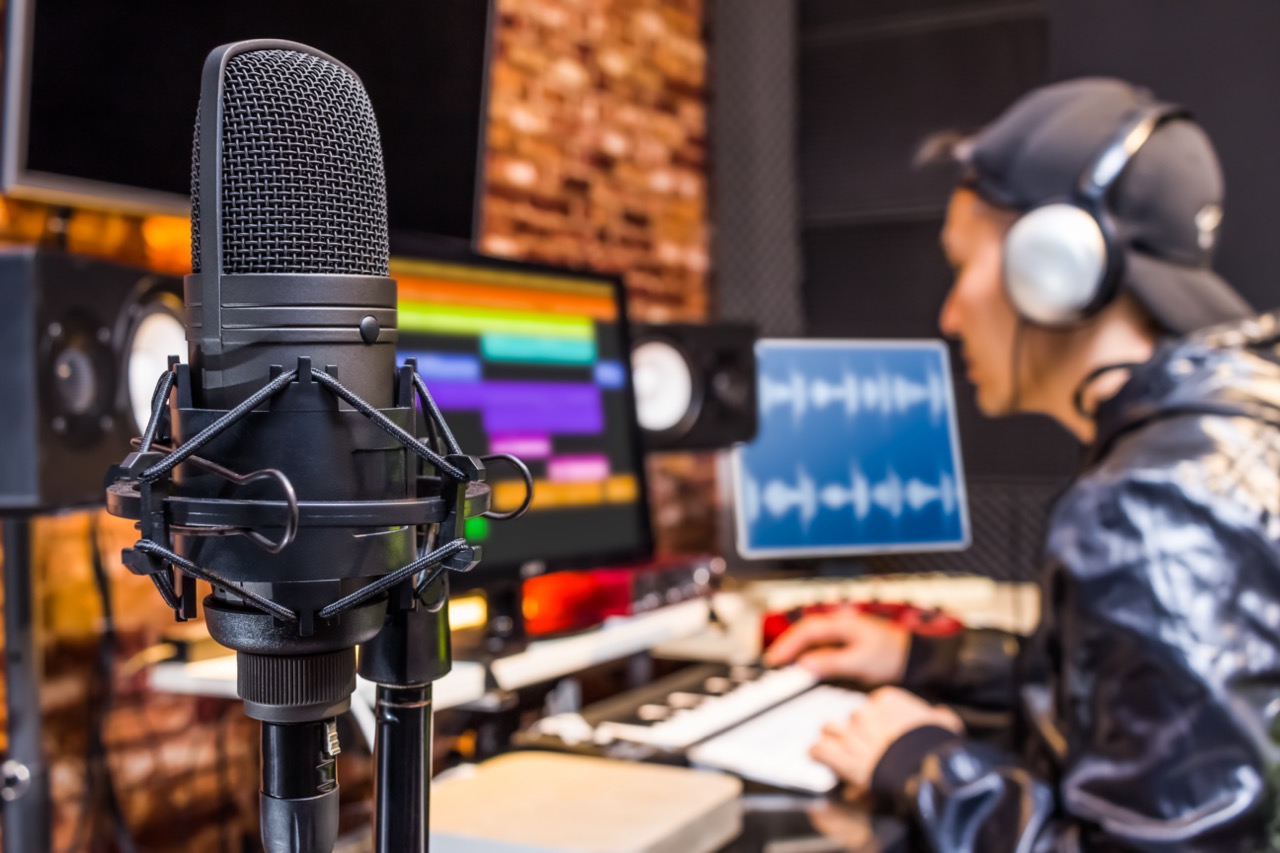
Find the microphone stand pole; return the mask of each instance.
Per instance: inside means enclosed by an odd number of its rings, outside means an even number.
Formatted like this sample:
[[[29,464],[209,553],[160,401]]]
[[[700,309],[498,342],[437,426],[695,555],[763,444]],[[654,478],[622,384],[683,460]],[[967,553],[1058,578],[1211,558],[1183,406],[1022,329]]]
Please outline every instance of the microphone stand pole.
[[[42,747],[42,721],[39,692],[41,667],[35,613],[34,581],[31,554],[31,522],[29,518],[16,516],[3,518],[4,650],[5,703],[8,716],[8,751],[1,770],[0,797],[3,801],[3,849],[9,853],[46,853],[50,848],[50,792],[48,771]]]
[[[432,682],[446,675],[452,664],[447,612],[447,581],[443,575],[425,589],[421,597],[414,595],[412,581],[393,592],[386,621],[376,638],[362,645],[359,666],[361,676],[378,684],[376,705],[374,846],[375,853],[424,853],[428,850],[432,720]]]

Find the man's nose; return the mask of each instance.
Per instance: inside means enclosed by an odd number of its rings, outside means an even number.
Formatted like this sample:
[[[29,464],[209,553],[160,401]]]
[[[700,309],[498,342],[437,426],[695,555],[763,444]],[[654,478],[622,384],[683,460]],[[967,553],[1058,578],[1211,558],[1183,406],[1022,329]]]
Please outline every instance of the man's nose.
[[[948,293],[942,305],[939,315],[938,322],[939,328],[943,335],[950,338],[959,337],[961,324],[960,311],[955,298],[955,288],[953,287]]]

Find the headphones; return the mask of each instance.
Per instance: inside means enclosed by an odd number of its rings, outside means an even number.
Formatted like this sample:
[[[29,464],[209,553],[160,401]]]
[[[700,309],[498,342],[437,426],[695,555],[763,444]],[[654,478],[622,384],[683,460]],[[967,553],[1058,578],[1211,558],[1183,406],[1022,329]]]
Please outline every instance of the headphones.
[[[1124,271],[1124,253],[1107,208],[1107,194],[1141,148],[1161,125],[1170,120],[1190,118],[1190,113],[1180,106],[1160,103],[1140,108],[1084,171],[1070,200],[1048,202],[1025,213],[1009,230],[1003,245],[1003,276],[1005,288],[1019,316],[1033,324],[1051,328],[1069,328],[1097,314],[1118,294]]]

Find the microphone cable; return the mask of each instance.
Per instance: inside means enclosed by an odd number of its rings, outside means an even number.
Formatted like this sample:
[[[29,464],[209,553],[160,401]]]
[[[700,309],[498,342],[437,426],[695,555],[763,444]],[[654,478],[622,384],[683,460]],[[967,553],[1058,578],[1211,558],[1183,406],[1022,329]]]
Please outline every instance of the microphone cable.
[[[94,824],[93,815],[100,803],[106,809],[115,842],[121,853],[139,853],[116,793],[114,778],[105,742],[105,726],[116,699],[114,658],[118,651],[118,637],[108,576],[101,552],[99,537],[100,527],[96,514],[90,514],[88,535],[94,587],[99,599],[102,617],[102,623],[95,667],[95,683],[91,683],[89,694],[89,714],[85,761],[85,784],[76,826],[67,853],[83,849],[84,834]]]

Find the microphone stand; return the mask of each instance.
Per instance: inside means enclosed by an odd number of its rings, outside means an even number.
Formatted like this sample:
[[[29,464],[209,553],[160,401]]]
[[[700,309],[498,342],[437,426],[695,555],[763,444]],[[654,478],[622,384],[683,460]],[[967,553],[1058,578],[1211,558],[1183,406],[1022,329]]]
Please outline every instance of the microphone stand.
[[[377,726],[375,746],[374,829],[376,853],[425,853],[428,849],[430,786],[432,746],[432,683],[447,673],[452,665],[447,612],[447,581],[442,575],[418,597],[407,584],[389,610],[384,626],[376,638],[362,646],[359,667],[362,676],[378,685],[375,713]]]
[[[427,853],[429,845],[429,814],[432,753],[432,683],[450,672],[452,660],[448,613],[448,574],[443,572],[429,582],[424,574],[404,582],[390,593],[384,625],[374,638],[361,645],[358,667],[361,676],[377,685],[376,702],[374,817],[375,853]],[[420,555],[431,551],[439,537],[459,538],[465,535],[467,484],[454,482],[451,490],[439,476],[418,476],[418,497],[444,497],[449,509],[442,523],[422,535]],[[429,445],[444,453],[457,445],[450,434],[448,448],[442,447],[438,429],[444,425],[428,394],[423,394]],[[477,545],[472,550],[446,559],[445,568],[467,572],[478,564],[483,552]],[[454,454],[446,457],[472,475],[483,475],[483,461]],[[409,364],[416,371],[416,360]]]

